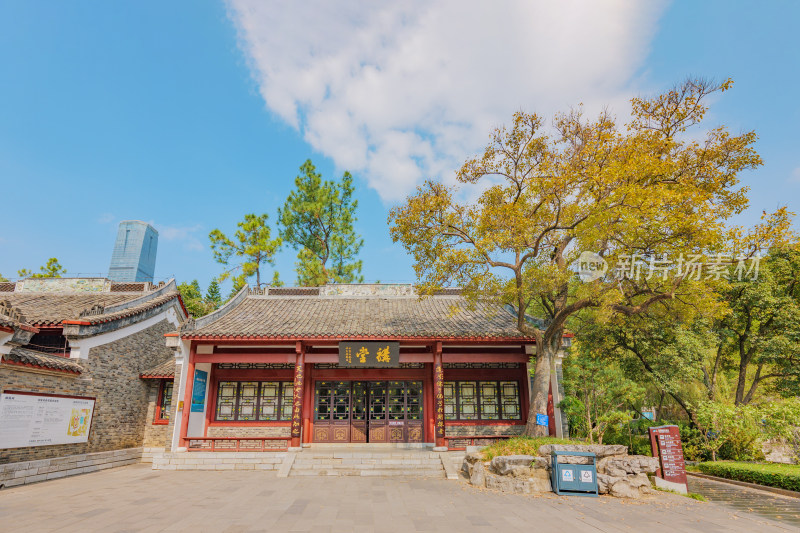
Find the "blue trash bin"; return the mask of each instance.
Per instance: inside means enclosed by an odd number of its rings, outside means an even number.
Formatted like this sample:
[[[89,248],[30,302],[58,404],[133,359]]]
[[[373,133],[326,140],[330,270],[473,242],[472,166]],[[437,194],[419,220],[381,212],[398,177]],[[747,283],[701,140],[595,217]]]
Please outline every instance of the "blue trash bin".
[[[588,452],[553,451],[551,455],[551,480],[553,491],[559,495],[576,495],[597,497],[599,493],[596,468],[596,457],[594,453]],[[558,462],[558,456],[579,456],[590,457],[592,460],[591,464],[570,464]]]

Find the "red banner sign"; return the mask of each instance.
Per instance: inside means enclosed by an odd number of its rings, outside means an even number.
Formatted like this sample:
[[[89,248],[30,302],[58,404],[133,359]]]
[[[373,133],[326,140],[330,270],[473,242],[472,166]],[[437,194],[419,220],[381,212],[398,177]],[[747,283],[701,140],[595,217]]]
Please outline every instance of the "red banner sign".
[[[299,357],[295,367],[293,392],[291,438],[299,438],[301,434],[302,399],[303,395],[304,371],[304,361],[302,357]]]
[[[443,387],[444,377],[442,364],[440,359],[434,363],[434,387],[435,427],[435,438],[442,438],[445,436],[444,415],[444,404]]]

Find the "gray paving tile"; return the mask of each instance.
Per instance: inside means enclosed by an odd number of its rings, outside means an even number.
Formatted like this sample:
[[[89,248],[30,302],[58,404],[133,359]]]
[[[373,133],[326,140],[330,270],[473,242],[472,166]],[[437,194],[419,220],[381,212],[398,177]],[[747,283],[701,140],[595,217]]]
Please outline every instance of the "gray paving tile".
[[[468,533],[484,531],[573,531],[577,532],[686,531],[713,533],[720,531],[799,531],[797,527],[784,521],[783,507],[756,506],[761,512],[713,503],[704,504],[682,497],[660,493],[644,501],[623,501],[608,497],[594,498],[560,497],[552,494],[525,496],[477,490],[463,482],[396,478],[326,477],[277,478],[275,472],[239,471],[151,471],[147,465],[136,465],[38,484],[5,489],[0,494],[0,531],[23,531],[219,531],[378,532],[453,531]]]

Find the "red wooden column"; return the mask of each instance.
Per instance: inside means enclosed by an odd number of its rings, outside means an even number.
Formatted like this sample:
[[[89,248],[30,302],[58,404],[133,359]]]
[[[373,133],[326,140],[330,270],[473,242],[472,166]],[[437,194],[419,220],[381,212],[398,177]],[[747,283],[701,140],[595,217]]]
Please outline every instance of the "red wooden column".
[[[441,342],[437,342],[434,351],[433,376],[434,408],[434,425],[435,447],[445,447],[444,405],[443,386],[444,376],[442,362],[442,346]]]
[[[294,374],[293,393],[293,404],[291,434],[291,447],[299,447],[302,427],[302,417],[304,392],[305,372],[304,347],[302,342],[296,341],[296,358]]]
[[[312,421],[314,394],[314,389],[312,385],[314,364],[312,363],[305,363],[305,381],[304,388],[305,392],[303,402],[302,425],[302,443],[311,443],[313,434]]]
[[[191,343],[189,356],[187,364],[186,379],[183,404],[183,410],[181,416],[181,422],[179,446],[185,446],[185,444],[188,428],[189,418],[191,407],[192,390],[194,382],[195,360],[195,352],[196,348],[194,342]]]

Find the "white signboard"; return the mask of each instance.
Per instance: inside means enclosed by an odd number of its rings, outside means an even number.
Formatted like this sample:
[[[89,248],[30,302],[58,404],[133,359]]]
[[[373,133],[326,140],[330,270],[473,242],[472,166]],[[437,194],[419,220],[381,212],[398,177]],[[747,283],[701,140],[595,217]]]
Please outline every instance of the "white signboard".
[[[582,470],[581,473],[581,482],[590,483],[591,483],[593,479],[593,475],[591,471],[587,470]]]
[[[7,392],[0,395],[0,448],[11,448],[88,442],[95,401],[90,398],[49,396]]]

